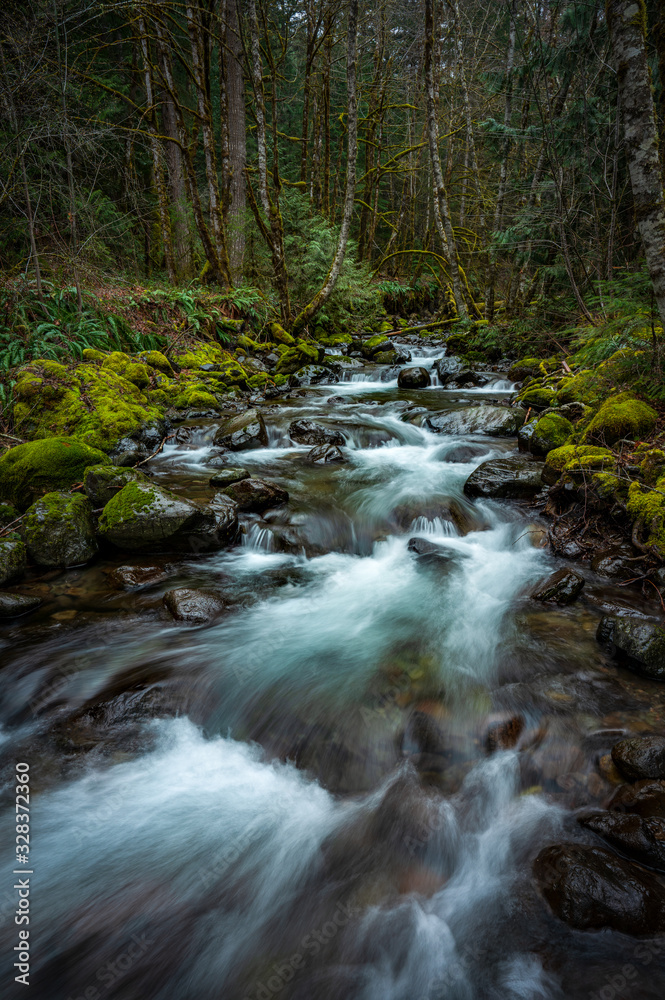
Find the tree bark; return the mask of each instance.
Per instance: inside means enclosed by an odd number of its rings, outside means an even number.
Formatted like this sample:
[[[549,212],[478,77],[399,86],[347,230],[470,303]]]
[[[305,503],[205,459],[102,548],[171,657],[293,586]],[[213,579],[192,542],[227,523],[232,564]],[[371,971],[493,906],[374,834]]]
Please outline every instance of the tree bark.
[[[227,0],[226,56],[229,153],[229,251],[233,280],[240,281],[242,276],[245,241],[244,220],[246,205],[245,194],[246,134],[244,83],[242,65],[242,46],[239,30],[237,0]]]
[[[637,222],[642,241],[655,299],[664,328],[665,326],[665,208],[661,169],[658,151],[658,138],[645,44],[646,22],[646,10],[643,0],[608,0],[607,10],[622,106],[627,159]]]
[[[320,309],[332,294],[340,273],[344,261],[353,213],[356,183],[357,145],[357,104],[356,77],[358,0],[350,0],[348,13],[347,46],[347,80],[348,136],[346,188],[342,220],[336,253],[325,281],[318,293],[296,318],[293,325],[294,332],[300,332]]]

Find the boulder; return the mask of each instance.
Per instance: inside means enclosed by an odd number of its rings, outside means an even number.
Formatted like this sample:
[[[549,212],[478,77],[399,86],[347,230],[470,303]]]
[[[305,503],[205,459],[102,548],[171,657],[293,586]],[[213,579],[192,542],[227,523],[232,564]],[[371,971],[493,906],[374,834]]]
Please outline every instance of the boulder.
[[[130,482],[140,481],[145,482],[149,481],[145,474],[139,470],[130,468],[119,468],[107,465],[95,465],[86,469],[83,479],[84,487],[89,500],[95,509],[104,507],[118,491]]]
[[[345,439],[343,435],[337,431],[330,429],[310,420],[305,419],[301,419],[292,422],[289,427],[289,435],[296,443],[314,446],[327,443],[335,445],[345,445]]]
[[[109,573],[107,579],[109,584],[118,589],[133,589],[157,584],[167,577],[167,571],[160,566],[148,565],[142,565],[136,566],[124,565],[117,567]]]
[[[491,460],[480,465],[471,475],[464,485],[464,491],[467,496],[500,499],[532,499],[542,490],[541,471],[540,465],[525,460],[521,457],[511,457],[511,458]]]
[[[619,579],[634,575],[632,567],[628,561],[633,558],[633,550],[627,545],[613,545],[598,551],[591,557],[590,568],[601,577]]]
[[[174,618],[178,621],[199,624],[205,623],[216,617],[226,607],[220,595],[212,591],[183,588],[177,588],[165,593],[163,599],[164,604]]]
[[[639,441],[648,436],[655,427],[658,415],[652,407],[624,392],[611,397],[604,402],[586,429],[584,441],[610,447],[618,441],[624,439]]]
[[[546,603],[554,603],[560,605],[567,605],[575,601],[584,587],[585,581],[581,575],[574,571],[562,568],[537,585],[531,593],[531,597],[535,600]]]
[[[644,779],[631,784],[623,784],[617,789],[609,803],[608,808],[625,814],[630,813],[645,817],[655,816],[665,818],[665,780]]]
[[[483,530],[488,526],[476,509],[453,498],[449,498],[444,501],[432,500],[414,500],[397,505],[391,513],[390,520],[395,529],[400,531],[417,530],[413,523],[422,518],[431,522],[439,520],[454,525],[457,534],[463,536],[475,531]]]
[[[226,422],[216,433],[214,439],[214,444],[219,447],[224,447],[234,451],[246,450],[267,447],[268,443],[268,436],[262,415],[255,409],[251,409]]]
[[[395,345],[383,334],[379,334],[359,343],[358,348],[364,358],[371,361],[378,352],[392,351],[395,349]],[[352,346],[355,346],[355,342]]]
[[[431,380],[429,372],[425,368],[419,367],[407,368],[401,370],[398,376],[398,387],[401,389],[419,389],[427,387],[431,385]]]
[[[465,464],[470,462],[482,455],[487,453],[488,448],[482,445],[473,445],[459,444],[449,449],[440,460],[446,463],[456,463]]]
[[[0,586],[19,578],[25,572],[27,560],[25,544],[19,539],[7,538],[0,540]]]
[[[2,592],[0,595],[0,619],[17,617],[26,614],[35,610],[40,606],[42,602],[40,598],[32,596]]]
[[[33,441],[12,448],[0,457],[0,497],[24,510],[36,499],[46,493],[56,490],[69,488],[74,484],[82,481],[86,467],[91,465],[110,464],[110,460],[105,453],[74,438],[57,437]]]
[[[328,384],[339,383],[339,376],[322,365],[311,365],[303,366],[289,377],[289,384],[290,388],[306,387],[324,382]]]
[[[610,647],[613,652],[627,667],[652,679],[665,680],[665,627],[642,618],[626,616],[604,616],[598,626],[597,639],[602,643]]]
[[[459,389],[475,387],[483,387],[489,383],[489,378],[470,369],[463,369],[460,371],[447,376],[444,383],[447,389]]]
[[[534,873],[543,894],[553,912],[561,919],[576,929],[590,930],[608,927],[623,933],[632,935],[655,934],[665,930],[665,889],[655,878],[631,863],[603,848],[576,844],[564,844],[549,847],[540,852],[534,863]]]
[[[510,437],[516,434],[524,418],[523,410],[516,408],[488,405],[480,405],[457,410],[449,410],[430,414],[425,420],[425,425],[433,431],[451,434],[481,434],[494,437]]]
[[[346,458],[340,448],[333,444],[324,444],[313,447],[307,455],[307,461],[313,464],[325,464],[341,462],[345,462]]]
[[[528,444],[529,450],[534,454],[544,456],[555,449],[563,446],[573,432],[573,425],[567,418],[560,414],[551,411],[537,419],[533,425],[532,432],[529,437]]]
[[[227,497],[220,494],[207,506],[196,504],[158,486],[138,482],[128,484],[106,505],[99,519],[99,532],[102,538],[119,548],[140,551],[202,551],[220,548],[231,541],[237,529],[237,508]]]
[[[650,817],[644,818],[636,814],[623,814],[617,811],[606,811],[578,817],[579,824],[600,836],[611,848],[640,863],[660,871],[665,871],[665,819],[661,817]]]
[[[269,508],[286,503],[289,498],[288,492],[279,486],[259,479],[250,478],[242,480],[228,487],[225,492],[238,506],[239,510],[247,512],[261,512]]]
[[[54,568],[63,568],[84,564],[94,557],[98,550],[92,518],[92,509],[88,500],[80,494],[70,494],[54,492],[47,494],[29,508],[23,522],[25,543],[31,558],[39,565]]]
[[[250,478],[250,472],[242,468],[224,467],[219,470],[209,479],[209,485],[223,488],[244,479]]]
[[[442,384],[445,384],[446,380],[464,369],[463,361],[457,357],[452,356],[440,358],[434,362],[434,367]]]
[[[654,734],[622,739],[612,747],[612,758],[615,765],[622,774],[631,781],[638,781],[642,779],[665,779],[665,737]]]
[[[421,561],[428,562],[445,562],[453,560],[456,554],[452,551],[441,545],[435,543],[424,537],[414,537],[409,539],[406,549]]]

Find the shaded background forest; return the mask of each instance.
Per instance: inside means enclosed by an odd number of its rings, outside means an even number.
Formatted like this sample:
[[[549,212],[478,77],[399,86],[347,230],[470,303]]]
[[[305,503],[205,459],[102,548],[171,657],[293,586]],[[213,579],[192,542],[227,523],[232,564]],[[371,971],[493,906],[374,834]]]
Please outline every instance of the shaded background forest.
[[[1,101],[0,244],[3,367],[19,363],[49,343],[58,344],[58,328],[85,314],[86,296],[148,299],[168,310],[175,300],[195,313],[197,289],[219,291],[223,313],[292,321],[325,281],[339,241],[349,169],[348,3],[320,0],[278,3],[252,0],[208,0],[203,5],[118,3],[90,4],[75,0],[6,4],[0,46]],[[546,323],[552,327],[615,322],[649,328],[653,312],[627,169],[617,82],[603,3],[393,0],[360,6],[357,13],[357,162],[349,240],[336,290],[307,327],[310,334],[374,315],[382,306],[395,313],[440,312],[475,319]],[[646,4],[648,50],[660,133],[665,119],[659,64],[665,56],[660,3]],[[449,225],[446,248],[437,219],[428,131],[428,97],[432,97]],[[459,272],[463,302],[455,302],[453,270]]]

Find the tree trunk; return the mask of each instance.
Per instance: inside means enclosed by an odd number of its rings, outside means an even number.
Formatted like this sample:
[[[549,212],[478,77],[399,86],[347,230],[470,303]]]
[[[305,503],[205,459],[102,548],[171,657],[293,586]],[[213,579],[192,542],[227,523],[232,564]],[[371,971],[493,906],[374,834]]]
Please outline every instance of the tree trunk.
[[[627,158],[636,218],[642,241],[655,299],[663,326],[665,326],[665,209],[661,169],[658,152],[658,138],[645,44],[646,10],[643,0],[608,0],[607,10],[622,106]]]
[[[324,284],[317,294],[295,319],[293,326],[294,331],[299,333],[320,309],[332,294],[344,261],[353,213],[356,183],[357,141],[356,47],[357,39],[358,0],[350,0],[348,13],[347,44],[347,82],[348,136],[346,189],[342,220],[337,249]]]
[[[433,0],[425,0],[425,49],[424,54],[427,108],[428,134],[434,193],[433,202],[436,225],[444,254],[448,258],[453,294],[459,318],[467,318],[467,311],[462,288],[457,249],[444,182],[439,151],[439,136],[434,88],[433,55],[434,38]]]
[[[239,30],[237,0],[228,0],[226,36],[226,58],[229,153],[229,248],[231,267],[234,280],[239,281],[242,277],[245,240],[244,219],[246,206],[245,193],[246,135],[244,84],[242,65],[242,46]]]

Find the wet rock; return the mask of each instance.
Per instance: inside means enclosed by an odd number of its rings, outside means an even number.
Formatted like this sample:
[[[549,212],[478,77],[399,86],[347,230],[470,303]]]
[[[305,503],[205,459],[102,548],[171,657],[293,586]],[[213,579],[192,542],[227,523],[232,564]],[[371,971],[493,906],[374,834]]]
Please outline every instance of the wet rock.
[[[164,604],[176,621],[201,624],[209,621],[216,617],[225,607],[224,601],[217,593],[210,591],[185,588],[177,588],[165,593],[163,599]]]
[[[209,482],[210,486],[225,487],[244,479],[250,478],[250,472],[242,468],[224,467],[219,470],[210,478]]]
[[[446,380],[456,374],[463,370],[464,366],[462,361],[457,357],[451,356],[441,358],[434,362],[434,367],[442,384],[445,384]]]
[[[446,561],[450,560],[454,558],[454,553],[442,546],[422,537],[412,537],[407,544],[407,550],[421,559],[428,561],[433,560],[437,561],[441,560]]]
[[[5,539],[0,541],[0,586],[17,579],[25,572],[27,560],[26,548],[23,542],[18,539]]]
[[[53,493],[47,494],[29,508],[24,519],[24,537],[30,558],[41,566],[62,568],[84,564],[94,557],[98,549],[92,519],[92,509],[88,500],[80,494]]]
[[[292,422],[289,427],[289,435],[293,441],[300,444],[311,445],[320,445],[328,443],[335,445],[345,445],[345,439],[343,435],[337,431],[328,428],[311,420],[305,419],[301,419]]]
[[[580,574],[565,568],[557,571],[544,581],[538,584],[530,594],[533,599],[542,602],[555,603],[559,605],[567,605],[575,601],[584,587],[585,583],[584,579]]]
[[[592,570],[600,576],[612,579],[618,579],[627,578],[630,572],[630,564],[626,564],[626,560],[632,557],[633,551],[627,546],[617,545],[602,549],[593,555],[590,564]]]
[[[573,425],[568,419],[558,412],[551,411],[539,417],[533,424],[533,428],[528,440],[528,448],[533,454],[543,456],[556,449],[565,445],[573,431]]]
[[[524,415],[522,409],[489,405],[480,405],[457,410],[449,410],[431,414],[425,420],[426,426],[433,431],[449,434],[481,434],[494,437],[509,437],[515,435],[523,420]]]
[[[555,555],[573,560],[581,558],[585,552],[585,548],[570,531],[564,520],[550,526],[549,533],[550,544]]]
[[[448,463],[459,463],[464,464],[472,461],[476,458],[488,452],[488,448],[481,445],[457,445],[446,452],[441,461]]]
[[[485,376],[470,369],[463,369],[457,373],[447,376],[444,384],[447,389],[459,389],[475,387],[482,387],[488,384],[490,380]]]
[[[464,485],[464,491],[468,496],[500,499],[530,499],[536,496],[542,489],[540,465],[525,460],[521,456],[512,458],[491,460],[480,465],[471,475]]]
[[[82,480],[86,467],[109,462],[108,456],[101,451],[91,447],[74,438],[54,437],[30,442],[12,447],[0,457],[0,498],[16,505],[19,509],[24,510],[36,499],[46,493],[54,490],[65,489]]]
[[[392,366],[382,371],[379,375],[379,380],[383,383],[392,381],[398,378],[401,369],[399,365],[395,366]]]
[[[227,448],[234,451],[253,449],[267,447],[268,443],[268,436],[262,415],[256,409],[252,409],[235,417],[225,423],[217,432],[214,438],[215,446]]]
[[[654,934],[665,930],[665,889],[655,878],[604,848],[573,844],[564,844],[549,847],[540,852],[534,863],[534,873],[544,896],[556,916],[577,929],[589,930],[607,927],[631,935]]]
[[[396,529],[401,531],[414,530],[423,530],[421,525],[417,523],[420,519],[431,522],[440,521],[454,525],[457,533],[463,536],[471,532],[485,529],[487,525],[480,515],[478,511],[471,507],[467,507],[457,500],[451,498],[445,502],[433,500],[429,501],[411,501],[400,504],[393,509],[389,519]]]
[[[515,747],[524,729],[525,723],[522,716],[516,715],[507,716],[503,715],[491,716],[487,721],[483,743],[488,752],[510,749]]]
[[[110,586],[119,589],[133,589],[157,584],[169,575],[163,567],[149,565],[145,566],[136,566],[126,565],[117,567],[109,573],[107,579]]]
[[[101,465],[95,465],[86,469],[83,479],[84,489],[94,509],[102,508],[129,482],[137,481],[148,482],[146,475],[138,469],[126,468],[119,468],[115,466]]]
[[[665,819],[665,780],[644,779],[632,784],[622,784],[616,791],[609,803],[608,808],[623,813],[636,814],[643,817],[660,817]]]
[[[17,617],[26,614],[35,610],[40,606],[42,602],[40,598],[21,594],[17,594],[2,592],[0,595],[0,619]]]
[[[637,781],[643,779],[665,779],[665,737],[652,734],[643,736],[623,739],[612,747],[612,758],[619,771],[627,778],[632,781]]]
[[[123,437],[116,444],[109,456],[113,465],[117,467],[131,467],[148,458],[150,453],[146,444],[131,437]]]
[[[665,680],[665,628],[642,618],[611,616],[604,616],[598,626],[597,635],[599,642],[609,646],[620,661],[631,669],[653,679]]]
[[[401,389],[418,389],[427,387],[431,385],[431,380],[429,372],[425,368],[419,367],[401,369],[398,378],[398,387]]]
[[[638,862],[661,871],[665,870],[665,819],[658,817],[643,818],[635,814],[622,814],[616,810],[578,817],[578,821],[583,827],[592,831],[602,838],[609,846],[630,858]]]
[[[346,457],[339,447],[333,444],[323,444],[314,447],[307,455],[307,461],[313,464],[326,464],[346,461]]]
[[[276,484],[270,483],[263,480],[250,478],[242,480],[228,487],[225,491],[228,496],[237,503],[239,510],[247,512],[260,512],[272,507],[275,507],[288,502],[289,496],[288,492]]]
[[[322,365],[305,365],[289,377],[289,386],[292,388],[305,387],[321,383],[332,384],[339,382],[339,376]]]
[[[105,507],[99,519],[99,535],[118,548],[141,551],[203,551],[220,548],[231,541],[237,529],[237,509],[230,499],[220,494],[206,506],[196,504],[158,486],[138,482],[128,484]]]

